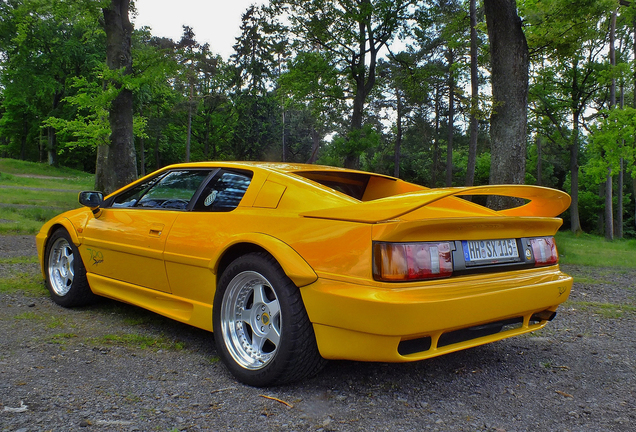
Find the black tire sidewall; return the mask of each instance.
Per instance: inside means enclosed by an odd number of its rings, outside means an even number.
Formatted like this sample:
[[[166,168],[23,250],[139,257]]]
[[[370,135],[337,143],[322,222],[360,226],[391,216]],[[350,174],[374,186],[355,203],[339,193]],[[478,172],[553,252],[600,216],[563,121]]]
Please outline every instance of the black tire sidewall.
[[[79,251],[65,228],[59,228],[48,238],[45,250],[44,260],[45,278],[46,285],[50,293],[52,300],[57,304],[64,307],[70,307],[77,306],[89,303],[94,298],[86,280],[86,272]],[[74,274],[73,281],[69,290],[65,295],[61,296],[55,292],[50,281],[49,264],[51,248],[60,237],[64,239],[68,242],[73,254],[73,266]]]
[[[294,334],[294,323],[290,321],[291,303],[295,296],[301,296],[297,288],[282,270],[276,261],[268,259],[261,254],[254,253],[243,256],[231,263],[221,276],[215,296],[213,308],[213,323],[215,342],[219,356],[231,373],[240,381],[249,385],[259,387],[285,383],[284,375],[288,367],[293,360],[292,355],[296,338]],[[280,306],[282,326],[281,331],[281,338],[274,357],[261,370],[248,370],[237,364],[227,349],[221,326],[221,310],[223,299],[229,284],[233,278],[244,271],[253,271],[259,273],[269,281],[277,297]]]

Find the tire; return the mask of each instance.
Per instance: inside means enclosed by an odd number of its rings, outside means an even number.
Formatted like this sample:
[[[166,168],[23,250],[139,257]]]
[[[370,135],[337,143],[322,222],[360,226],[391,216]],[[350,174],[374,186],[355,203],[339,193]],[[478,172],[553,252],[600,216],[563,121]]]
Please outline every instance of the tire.
[[[309,377],[319,372],[326,362],[319,354],[312,325],[307,315],[299,290],[285,274],[274,258],[265,253],[249,253],[233,261],[222,274],[216,291],[213,310],[213,325],[217,350],[222,361],[233,375],[242,383],[257,387],[279,385]]]
[[[90,289],[87,281],[85,268],[77,248],[64,228],[59,228],[49,238],[46,245],[44,260],[47,287],[54,302],[64,307],[71,307],[89,304],[95,300],[95,296]]]

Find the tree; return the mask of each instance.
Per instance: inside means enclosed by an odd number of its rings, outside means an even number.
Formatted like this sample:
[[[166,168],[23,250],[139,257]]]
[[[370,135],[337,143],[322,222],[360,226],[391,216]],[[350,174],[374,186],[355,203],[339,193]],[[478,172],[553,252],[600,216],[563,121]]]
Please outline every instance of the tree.
[[[527,108],[529,53],[526,40],[517,11],[516,0],[484,0],[484,4],[490,44],[492,76],[491,76],[494,105],[491,117],[491,163],[490,184],[522,184],[525,180],[526,143],[527,135]],[[488,201],[490,207],[503,208],[508,201],[502,197],[490,196]]]
[[[0,3],[0,50],[2,57],[0,80],[4,96],[3,101],[4,113],[0,122],[0,127],[9,140],[8,146],[18,148],[10,153],[25,159],[42,159],[45,151],[50,164],[56,164],[59,151],[57,131],[51,127],[40,129],[47,117],[69,115],[70,107],[64,103],[64,98],[73,95],[76,90],[73,86],[74,79],[90,73],[103,57],[103,34],[98,25],[95,5],[90,1],[16,0]],[[46,146],[40,143],[43,132],[46,136]],[[83,158],[79,154],[75,160]]]
[[[365,102],[376,84],[376,70],[379,52],[386,47],[405,23],[409,6],[413,4],[414,0],[272,0],[273,11],[287,17],[290,23],[288,30],[295,38],[297,49],[308,51],[325,51],[333,59],[341,73],[341,86],[347,90],[352,100],[349,134],[344,147],[344,164],[348,167],[358,167],[359,157],[370,144],[365,138],[367,134],[363,130]]]
[[[469,149],[467,165],[466,186],[472,186],[474,182],[477,152],[477,143],[479,128],[479,120],[477,116],[479,97],[478,46],[479,42],[477,32],[477,11],[476,0],[469,0],[470,26],[470,76],[471,88],[470,121],[469,126],[470,136]]]
[[[136,155],[133,137],[133,94],[131,89],[125,86],[125,79],[132,74],[132,53],[131,42],[133,27],[129,20],[130,0],[111,0],[111,4],[102,9],[104,17],[104,28],[107,38],[106,64],[110,70],[118,71],[119,76],[113,83],[118,93],[111,103],[109,110],[109,121],[111,129],[110,144],[100,146],[98,150],[95,181],[96,189],[109,193],[137,179]]]

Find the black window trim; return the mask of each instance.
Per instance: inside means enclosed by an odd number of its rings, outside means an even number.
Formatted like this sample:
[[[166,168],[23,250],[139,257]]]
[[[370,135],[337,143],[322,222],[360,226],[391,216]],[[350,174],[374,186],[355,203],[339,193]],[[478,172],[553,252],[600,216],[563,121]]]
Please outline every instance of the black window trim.
[[[101,208],[118,209],[132,209],[155,210],[190,211],[199,198],[202,192],[207,185],[222,168],[194,167],[192,168],[176,168],[165,171],[148,180],[154,182],[151,186],[147,188],[132,207],[113,207],[113,204],[116,198],[138,186],[138,184],[132,185],[119,193],[109,198],[100,206]],[[210,172],[198,187],[188,205],[185,209],[172,209],[150,208],[138,207],[137,203],[141,201],[143,197],[165,177],[171,173],[175,172],[184,171],[192,172],[193,171],[208,171],[209,169]]]

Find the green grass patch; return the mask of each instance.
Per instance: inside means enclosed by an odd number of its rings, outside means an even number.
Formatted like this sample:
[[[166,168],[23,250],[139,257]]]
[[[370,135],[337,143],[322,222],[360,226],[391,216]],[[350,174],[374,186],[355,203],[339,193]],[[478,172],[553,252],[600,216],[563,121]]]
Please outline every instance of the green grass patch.
[[[14,275],[0,279],[0,292],[7,293],[19,291],[36,297],[43,297],[48,295],[48,292],[45,287],[40,273],[35,274],[27,273],[19,273]]]
[[[602,279],[594,278],[586,276],[581,276],[573,275],[573,279],[575,283],[586,284],[591,285],[606,284],[610,284],[614,283],[611,280],[607,279]]]
[[[622,240],[606,241],[603,237],[586,234],[575,235],[570,232],[558,232],[556,237],[561,264],[568,264],[599,267],[609,267],[629,269],[636,269],[636,240]]]
[[[181,342],[175,342],[164,336],[153,336],[125,333],[127,334],[109,334],[96,338],[92,338],[90,341],[95,344],[104,345],[112,345],[143,349],[179,351],[185,349],[185,344]]]
[[[47,319],[47,317],[41,314],[35,312],[29,311],[28,312],[24,312],[14,316],[14,318],[18,320],[39,321],[43,321]]]
[[[34,206],[29,208],[0,207],[0,234],[9,234],[32,235],[36,234],[45,222],[61,213],[61,211],[48,208],[39,208]]]
[[[16,257],[0,258],[0,264],[35,264],[39,263],[38,258],[37,256],[24,256],[20,257]]]
[[[80,207],[77,198],[79,191],[94,189],[94,175],[66,168],[56,168],[43,164],[0,158],[0,186],[9,186],[0,188],[0,234],[34,234],[38,232],[43,223],[65,211]]]
[[[62,316],[57,316],[50,314],[46,314],[40,313],[36,311],[27,311],[14,316],[14,319],[18,320],[22,320],[44,322],[47,328],[52,329],[60,328],[66,326],[67,322],[67,318]]]
[[[67,318],[63,316],[49,316],[48,323],[46,324],[47,328],[53,329],[58,328],[64,327],[67,323]]]
[[[582,311],[588,311],[606,318],[621,318],[624,313],[632,313],[636,312],[636,306],[621,304],[577,301],[567,302],[574,307]]]
[[[44,163],[38,163],[6,158],[0,158],[0,172],[4,173],[13,174],[59,177],[68,178],[85,178],[91,175],[90,174],[74,169],[63,167],[54,167]]]
[[[0,203],[4,204],[37,206],[56,207],[58,212],[80,207],[78,200],[78,196],[79,190],[63,192],[59,191],[38,190],[11,188],[1,188]]]
[[[64,345],[70,340],[78,337],[76,334],[72,333],[60,333],[53,335],[50,340],[51,343],[57,344]]]

